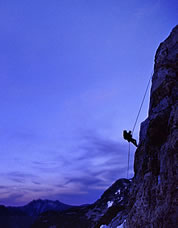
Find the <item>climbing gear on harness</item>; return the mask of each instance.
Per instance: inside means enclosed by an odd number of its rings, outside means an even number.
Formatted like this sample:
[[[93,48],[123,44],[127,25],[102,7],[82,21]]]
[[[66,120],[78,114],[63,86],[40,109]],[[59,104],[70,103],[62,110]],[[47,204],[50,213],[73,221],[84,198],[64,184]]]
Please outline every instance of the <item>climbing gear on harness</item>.
[[[123,135],[124,139],[128,141],[128,142],[132,142],[136,147],[138,147],[137,144],[136,140],[132,137],[132,135],[131,131],[127,132],[125,129],[123,132]]]

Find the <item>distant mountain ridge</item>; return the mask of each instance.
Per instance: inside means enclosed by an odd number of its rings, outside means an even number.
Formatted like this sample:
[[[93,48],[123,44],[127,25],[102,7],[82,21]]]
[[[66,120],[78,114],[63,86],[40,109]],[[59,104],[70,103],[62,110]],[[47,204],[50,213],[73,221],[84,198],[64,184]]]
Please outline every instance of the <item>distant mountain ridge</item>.
[[[62,211],[70,208],[73,206],[65,204],[57,200],[56,201],[48,200],[44,200],[38,199],[40,200],[34,200],[27,204],[27,205],[20,207],[21,210],[29,216],[38,216],[38,215],[47,211]]]
[[[128,212],[127,206],[128,202],[128,197],[130,186],[132,181],[124,178],[116,181],[112,186],[108,188],[96,202],[90,205],[84,205],[76,207],[71,208],[67,210],[60,212],[46,212],[41,214],[37,219],[31,228],[47,228],[51,227],[58,228],[99,228],[105,225],[110,223],[114,226],[123,223],[127,216]]]
[[[5,207],[7,212],[11,213],[9,214],[17,213],[29,216],[38,216],[38,215],[47,211],[62,211],[70,208],[73,206],[65,204],[57,200],[55,201],[49,200],[45,200],[37,199],[39,200],[34,200],[27,204],[23,206],[7,206],[0,205],[0,207]]]
[[[68,209],[72,207],[71,205],[64,204],[59,201],[45,200],[37,199],[39,200],[34,200],[29,203],[28,204],[23,206],[15,207],[0,205],[0,227],[7,228],[27,228],[31,226],[34,221],[40,214],[48,211],[55,212],[60,212]]]

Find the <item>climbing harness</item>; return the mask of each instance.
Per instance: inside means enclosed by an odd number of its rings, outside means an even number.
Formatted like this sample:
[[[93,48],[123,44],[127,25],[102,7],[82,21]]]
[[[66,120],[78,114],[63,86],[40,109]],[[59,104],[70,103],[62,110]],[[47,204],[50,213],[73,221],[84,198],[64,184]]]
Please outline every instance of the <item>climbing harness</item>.
[[[142,101],[137,115],[136,118],[132,131],[132,135],[133,134],[138,120],[140,113],[142,109],[142,107],[144,103],[145,98],[150,84],[153,74],[153,70],[152,72],[148,82],[144,95]],[[127,180],[129,175],[129,170],[130,156],[130,143],[129,141],[128,155],[128,159],[127,174]]]

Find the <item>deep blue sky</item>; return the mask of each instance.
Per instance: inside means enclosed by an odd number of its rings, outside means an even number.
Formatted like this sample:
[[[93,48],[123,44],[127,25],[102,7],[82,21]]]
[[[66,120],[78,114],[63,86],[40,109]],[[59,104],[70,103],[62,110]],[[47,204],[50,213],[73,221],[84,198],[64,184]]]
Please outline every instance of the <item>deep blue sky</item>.
[[[178,11],[176,1],[160,0],[140,1],[124,0],[50,0],[0,0],[0,145],[0,204],[13,205],[23,205],[31,200],[40,198],[58,200],[70,204],[93,203],[117,178],[126,177],[128,144],[122,139],[122,129],[132,129],[138,110],[139,106],[153,67],[155,52],[160,42],[164,40],[176,24]],[[138,122],[143,121],[147,114],[148,106],[148,95]],[[134,136],[138,139],[139,123]],[[132,146],[132,165],[135,148]],[[132,177],[133,171],[131,166],[130,175]]]

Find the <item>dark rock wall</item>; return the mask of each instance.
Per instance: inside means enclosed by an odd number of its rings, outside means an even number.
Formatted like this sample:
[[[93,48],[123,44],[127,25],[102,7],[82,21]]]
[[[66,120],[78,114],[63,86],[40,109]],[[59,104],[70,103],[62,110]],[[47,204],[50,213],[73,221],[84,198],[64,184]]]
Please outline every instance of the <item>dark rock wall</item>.
[[[156,53],[155,59],[154,72],[152,80],[152,84],[150,102],[149,113],[148,117],[141,125],[139,146],[135,154],[134,168],[135,174],[132,187],[130,193],[130,204],[129,206],[131,209],[124,227],[131,228],[137,227],[144,228],[148,227],[159,228],[172,228],[177,227],[178,221],[176,224],[176,209],[178,211],[176,205],[176,199],[178,195],[176,195],[176,181],[178,184],[176,169],[178,162],[178,158],[177,154],[178,148],[178,78],[177,74],[178,72],[178,25],[173,30],[168,38],[162,43],[160,45]]]

